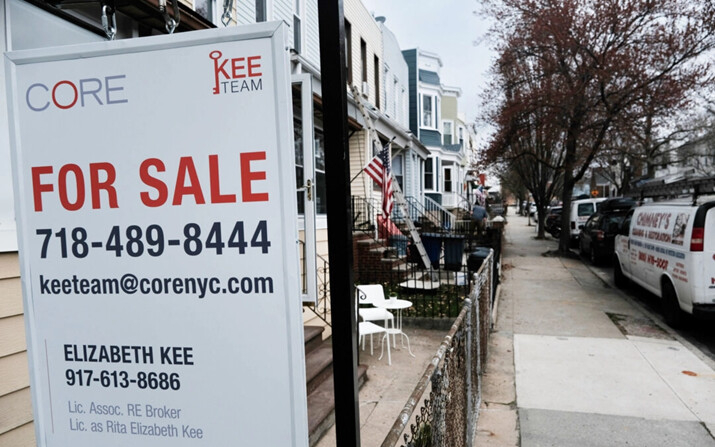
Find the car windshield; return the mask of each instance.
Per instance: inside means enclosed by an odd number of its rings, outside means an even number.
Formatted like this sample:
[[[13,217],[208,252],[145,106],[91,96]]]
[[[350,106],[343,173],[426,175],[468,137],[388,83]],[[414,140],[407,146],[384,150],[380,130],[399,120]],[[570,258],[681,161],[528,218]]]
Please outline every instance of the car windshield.
[[[589,216],[594,213],[593,212],[593,204],[589,203],[586,203],[582,204],[578,204],[577,213],[578,211],[578,216]]]
[[[609,228],[613,224],[620,225],[624,218],[624,214],[619,214],[621,215],[608,215],[604,217],[604,221],[603,224],[604,228]]]
[[[624,216],[625,215],[610,215],[605,217],[608,223],[619,223],[623,220]]]

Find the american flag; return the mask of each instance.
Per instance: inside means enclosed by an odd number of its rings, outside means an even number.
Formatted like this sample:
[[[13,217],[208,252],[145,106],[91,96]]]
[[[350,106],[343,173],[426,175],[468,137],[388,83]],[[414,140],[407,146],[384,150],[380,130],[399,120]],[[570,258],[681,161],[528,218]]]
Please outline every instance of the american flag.
[[[388,220],[394,205],[393,198],[391,164],[391,143],[387,143],[379,152],[367,165],[363,170],[381,187],[382,193],[382,209],[385,216]]]

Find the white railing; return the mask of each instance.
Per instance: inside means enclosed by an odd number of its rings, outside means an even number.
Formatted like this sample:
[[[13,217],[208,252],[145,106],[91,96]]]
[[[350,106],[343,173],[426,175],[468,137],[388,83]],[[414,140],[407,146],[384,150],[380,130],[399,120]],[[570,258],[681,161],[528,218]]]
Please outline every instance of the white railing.
[[[425,212],[432,217],[436,218],[440,222],[440,226],[444,229],[449,230],[453,228],[456,220],[456,216],[448,210],[428,196],[424,196],[423,201],[425,208]]]

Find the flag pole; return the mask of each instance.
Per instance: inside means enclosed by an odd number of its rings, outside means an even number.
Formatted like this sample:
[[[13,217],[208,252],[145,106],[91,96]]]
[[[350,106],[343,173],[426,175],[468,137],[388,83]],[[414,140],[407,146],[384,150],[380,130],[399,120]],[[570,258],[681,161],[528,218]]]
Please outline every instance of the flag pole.
[[[350,181],[350,183],[351,183],[358,178],[363,171],[364,170],[360,170]]]

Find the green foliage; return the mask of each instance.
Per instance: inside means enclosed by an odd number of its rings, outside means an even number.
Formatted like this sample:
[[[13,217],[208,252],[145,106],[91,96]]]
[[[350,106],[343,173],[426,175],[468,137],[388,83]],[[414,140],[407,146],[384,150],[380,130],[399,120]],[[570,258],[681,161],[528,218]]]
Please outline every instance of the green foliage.
[[[411,293],[403,291],[398,295],[399,298],[406,299],[412,302],[413,306],[409,309],[405,311],[405,316],[423,318],[456,318],[459,314],[468,290],[466,286],[446,285],[442,285],[436,292],[430,293]]]
[[[418,430],[411,442],[407,443],[407,447],[432,447],[432,434],[431,425],[425,421],[423,424],[419,426]]]

